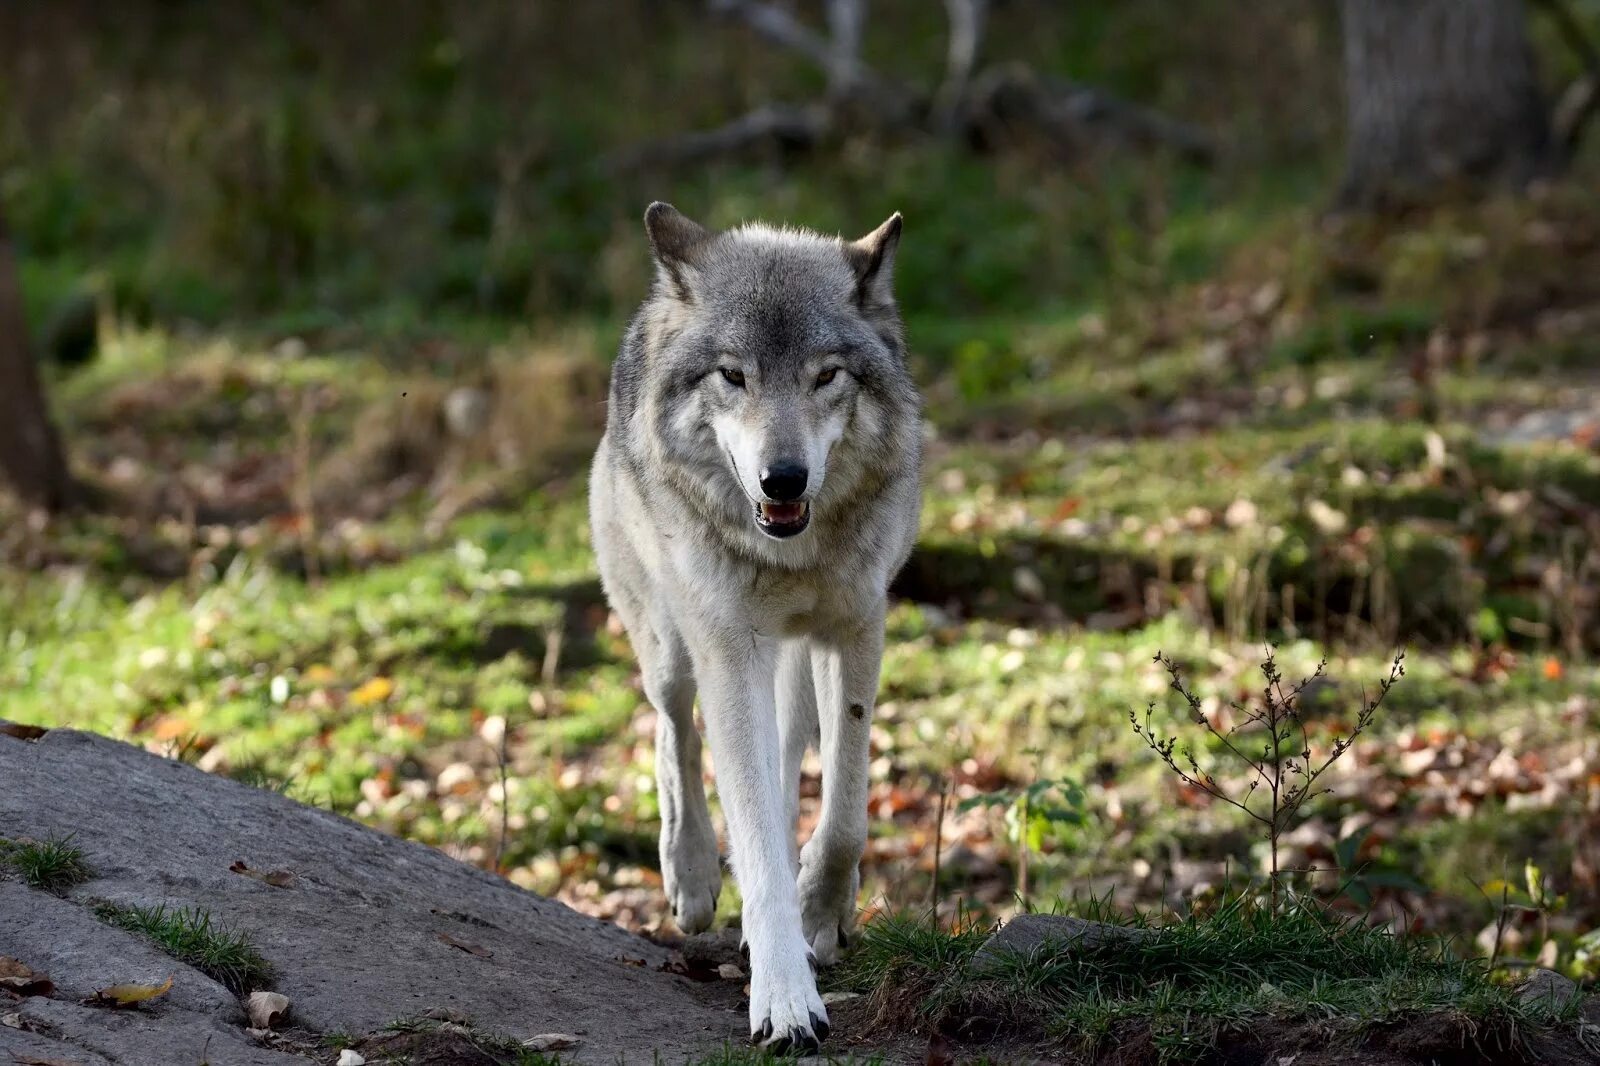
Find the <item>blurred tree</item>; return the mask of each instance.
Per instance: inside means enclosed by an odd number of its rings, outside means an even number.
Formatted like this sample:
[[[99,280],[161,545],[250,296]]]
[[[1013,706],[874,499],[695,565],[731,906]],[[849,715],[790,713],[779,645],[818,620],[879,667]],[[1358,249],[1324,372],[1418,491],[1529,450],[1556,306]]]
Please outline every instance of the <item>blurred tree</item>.
[[[1523,0],[1342,0],[1349,134],[1347,170],[1340,200],[1348,205],[1369,206],[1415,198],[1451,183],[1500,179],[1522,184],[1548,171],[1559,158],[1527,35]]]
[[[4,215],[0,210],[0,473],[23,499],[51,510],[61,510],[73,502],[76,492],[55,427],[51,421],[26,331],[21,289],[14,250]]]

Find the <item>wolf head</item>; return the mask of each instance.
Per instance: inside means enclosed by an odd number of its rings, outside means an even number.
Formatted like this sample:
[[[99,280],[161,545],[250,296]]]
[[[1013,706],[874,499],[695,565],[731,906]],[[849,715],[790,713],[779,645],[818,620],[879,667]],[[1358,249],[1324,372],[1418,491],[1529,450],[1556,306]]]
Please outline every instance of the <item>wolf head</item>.
[[[892,292],[892,273],[902,223],[898,213],[860,240],[848,241],[799,230],[750,225],[723,232],[711,232],[664,203],[653,203],[645,214],[646,227],[658,269],[655,289],[638,320],[645,363],[640,376],[661,390],[644,402],[658,414],[654,428],[672,460],[704,482],[699,492],[736,488],[746,521],[767,538],[788,539],[806,532],[816,511],[847,508],[877,462],[886,466],[908,423],[914,428],[917,402],[905,365],[901,327]],[[710,476],[708,469],[719,466],[726,477]]]

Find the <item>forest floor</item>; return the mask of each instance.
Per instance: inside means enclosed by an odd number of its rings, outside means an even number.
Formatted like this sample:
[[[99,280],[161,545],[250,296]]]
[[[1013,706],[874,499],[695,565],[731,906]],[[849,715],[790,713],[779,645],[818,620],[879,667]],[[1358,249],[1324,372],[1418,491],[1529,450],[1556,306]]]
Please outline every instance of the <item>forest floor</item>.
[[[1395,224],[1284,219],[1207,282],[1068,315],[910,323],[932,426],[922,542],[896,589],[872,754],[872,824],[861,897],[869,914],[936,906],[948,925],[1096,899],[1182,914],[1263,870],[1262,842],[1234,812],[1168,777],[1129,726],[1131,713],[1183,728],[1156,653],[1173,656],[1218,722],[1259,689],[1265,644],[1291,680],[1328,661],[1315,706],[1332,733],[1347,725],[1403,645],[1407,673],[1289,841],[1308,888],[1337,908],[1399,931],[1449,934],[1460,951],[1592,977],[1600,960],[1600,518],[1600,213],[1577,183],[1531,199],[1440,210]],[[88,515],[0,522],[6,718],[92,730],[340,812],[636,930],[670,936],[655,855],[652,722],[625,639],[604,606],[586,541],[583,462],[603,415],[605,339],[583,331],[508,341],[490,351],[442,336],[399,349],[346,334],[184,336],[107,322],[96,363],[52,383],[75,463],[103,504]],[[1081,820],[1018,825],[1013,797],[1041,781],[1082,798]],[[1240,777],[1203,744],[1196,751],[1221,782]],[[815,819],[816,777],[806,775],[802,832]],[[731,883],[720,909],[738,914]]]

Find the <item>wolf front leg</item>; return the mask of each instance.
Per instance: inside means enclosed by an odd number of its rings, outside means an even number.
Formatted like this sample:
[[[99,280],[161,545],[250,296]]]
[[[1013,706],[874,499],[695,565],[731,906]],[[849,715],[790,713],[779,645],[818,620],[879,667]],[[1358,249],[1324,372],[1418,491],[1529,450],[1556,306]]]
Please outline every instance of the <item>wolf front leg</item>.
[[[852,936],[859,885],[859,863],[866,844],[870,724],[878,686],[884,638],[882,602],[860,629],[833,643],[818,643],[812,651],[820,729],[822,774],[822,813],[815,831],[802,850],[799,880],[804,935],[820,965],[835,963]]]
[[[774,643],[745,633],[720,633],[701,643],[696,665],[703,713],[710,739],[717,784],[728,827],[731,865],[743,899],[743,932],[750,951],[751,974],[750,1023],[752,1040],[774,1050],[816,1049],[828,1031],[826,1010],[818,994],[808,949],[801,927],[799,902],[791,859],[793,830],[783,794],[775,690],[777,649]]]

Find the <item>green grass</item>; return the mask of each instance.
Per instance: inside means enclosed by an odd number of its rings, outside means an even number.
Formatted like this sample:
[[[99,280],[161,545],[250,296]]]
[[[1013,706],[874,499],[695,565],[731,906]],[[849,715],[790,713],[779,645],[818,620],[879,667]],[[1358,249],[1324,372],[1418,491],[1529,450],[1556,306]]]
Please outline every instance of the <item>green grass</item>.
[[[111,925],[144,936],[178,961],[197,969],[240,996],[268,985],[273,978],[273,970],[245,933],[214,921],[212,915],[202,908],[169,908],[165,905],[147,906],[100,903],[93,908],[96,916]]]
[[[93,872],[82,852],[69,835],[40,841],[32,840],[15,841],[0,839],[0,863],[8,863],[30,887],[57,893],[93,878]]]
[[[1268,1028],[1314,1023],[1325,1038],[1353,1045],[1387,1026],[1421,1017],[1444,1016],[1475,1032],[1482,1047],[1502,1040],[1507,1051],[1531,1033],[1574,1022],[1579,1003],[1528,1003],[1477,960],[1465,959],[1437,939],[1397,936],[1349,916],[1335,916],[1314,904],[1272,909],[1248,896],[1234,895],[1182,920],[1156,926],[1141,916],[1092,905],[1088,912],[1129,929],[1130,936],[1062,950],[1047,944],[1027,954],[1010,952],[978,965],[973,957],[986,938],[985,929],[953,933],[931,926],[924,917],[890,916],[869,925],[839,981],[914,1011],[927,1024],[958,1032],[973,1019],[1011,1033],[1033,1032],[1092,1053],[1107,1042],[1145,1026],[1163,1059],[1190,1060]]]

